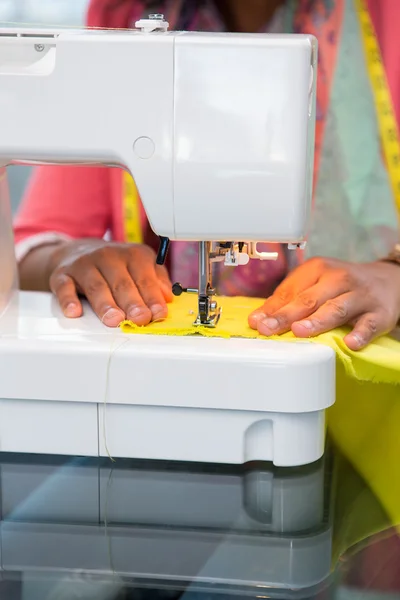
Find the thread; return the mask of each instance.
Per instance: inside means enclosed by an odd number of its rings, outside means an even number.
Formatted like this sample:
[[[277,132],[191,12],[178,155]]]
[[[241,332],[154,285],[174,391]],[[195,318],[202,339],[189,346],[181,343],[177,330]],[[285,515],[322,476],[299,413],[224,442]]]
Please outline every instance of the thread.
[[[109,355],[107,360],[106,373],[105,392],[103,404],[103,425],[102,429],[103,435],[103,441],[106,452],[110,460],[115,464],[115,459],[111,455],[109,451],[107,442],[106,419],[106,413],[107,403],[109,391],[109,378],[110,374],[111,360],[116,351],[126,344],[129,339],[125,339],[118,345],[113,349],[112,344],[115,340],[112,339],[110,349]]]
[[[107,517],[108,513],[109,497],[109,493],[111,486],[114,467],[112,464],[106,486],[105,502],[104,513],[104,531],[106,540],[110,569],[113,576],[120,579],[115,569],[113,561],[112,546],[111,538],[108,533],[108,519]]]

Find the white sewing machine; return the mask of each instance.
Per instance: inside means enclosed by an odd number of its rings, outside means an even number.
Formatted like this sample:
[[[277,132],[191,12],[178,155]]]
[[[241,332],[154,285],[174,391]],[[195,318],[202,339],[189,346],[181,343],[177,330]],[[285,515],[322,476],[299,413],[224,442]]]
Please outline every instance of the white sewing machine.
[[[231,463],[268,459],[281,466],[311,463],[323,454],[325,429],[324,412],[335,400],[335,357],[331,349],[306,342],[286,343],[263,340],[184,338],[129,336],[104,328],[88,307],[82,320],[66,320],[50,294],[18,293],[10,214],[4,167],[9,164],[32,163],[104,164],[124,167],[134,175],[151,225],[161,239],[158,261],[163,262],[170,240],[199,240],[198,323],[216,328],[223,317],[215,299],[211,275],[212,261],[223,260],[229,269],[253,259],[270,260],[275,256],[258,252],[257,241],[282,242],[293,248],[304,243],[311,199],[315,111],[316,40],[310,36],[172,33],[160,14],[137,23],[137,32],[0,30],[0,165],[2,169],[0,211],[0,451],[88,455],[105,455],[108,449],[112,456]]]

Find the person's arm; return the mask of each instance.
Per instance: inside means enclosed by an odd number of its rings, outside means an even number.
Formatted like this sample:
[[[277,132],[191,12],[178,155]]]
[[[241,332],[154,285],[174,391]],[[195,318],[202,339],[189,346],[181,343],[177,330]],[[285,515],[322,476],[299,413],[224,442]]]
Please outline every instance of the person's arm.
[[[65,316],[72,318],[80,317],[83,312],[80,296],[85,296],[102,322],[109,326],[117,326],[125,317],[140,325],[144,325],[155,319],[167,317],[167,304],[172,298],[171,286],[166,269],[156,265],[154,250],[144,245],[107,242],[102,239],[111,224],[111,210],[110,169],[102,168],[67,167],[41,167],[35,173],[15,222],[16,252],[19,264],[20,284],[23,289],[39,291],[53,291]]]
[[[55,249],[65,242],[54,240],[53,242],[43,243],[29,251],[19,264],[20,289],[30,291],[50,291],[49,280],[49,274],[51,261]]]
[[[69,241],[74,240],[91,238],[102,239],[111,222],[110,182],[109,169],[98,167],[45,166],[35,169],[15,220],[14,229],[21,288],[27,290],[49,290],[49,270],[51,258],[56,247]]]

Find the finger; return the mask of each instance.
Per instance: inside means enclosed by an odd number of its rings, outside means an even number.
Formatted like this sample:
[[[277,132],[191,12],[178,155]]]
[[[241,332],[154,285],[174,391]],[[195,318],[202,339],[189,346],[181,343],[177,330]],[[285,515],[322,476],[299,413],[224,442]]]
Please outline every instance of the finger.
[[[348,292],[333,299],[329,300],[307,319],[295,322],[292,324],[291,328],[295,336],[301,338],[308,337],[312,337],[341,326],[347,324],[364,312],[365,312],[365,298],[358,292]]]
[[[128,263],[128,270],[132,277],[143,301],[146,306],[150,309],[153,320],[163,319],[167,317],[168,311],[166,301],[160,281],[156,273],[154,258],[150,255],[145,254],[138,260],[134,258],[130,259]]]
[[[109,327],[117,327],[125,317],[125,314],[116,304],[108,284],[98,269],[93,266],[90,266],[84,269],[78,268],[71,274],[78,285],[83,294],[87,299],[96,314],[103,323]]]
[[[380,312],[371,312],[365,314],[358,319],[351,333],[344,337],[344,341],[350,349],[356,351],[362,349],[379,336],[388,333],[393,327],[387,316]]]
[[[64,315],[69,318],[77,318],[81,316],[83,312],[81,303],[78,297],[75,284],[72,278],[64,273],[55,271],[50,278],[50,289],[57,299]]]
[[[257,330],[259,321],[262,320],[266,319],[266,313],[265,315],[264,305],[262,305],[254,311],[248,316],[248,323],[251,328]]]
[[[265,319],[258,320],[257,325],[258,331],[264,335],[280,334],[289,331],[294,322],[307,318],[317,311],[320,307],[328,301],[341,295],[348,292],[348,284],[346,280],[330,275],[320,279],[318,283],[305,290],[299,294],[289,303],[270,315]]]
[[[152,314],[149,308],[145,303],[134,282],[132,276],[123,262],[121,261],[114,263],[99,263],[99,270],[110,287],[112,295],[117,305],[121,308],[128,319],[140,326],[144,326],[150,323],[152,319]]]
[[[257,328],[259,321],[274,313],[293,300],[295,296],[316,284],[327,267],[324,261],[316,258],[308,261],[291,272],[277,288],[271,296],[266,301],[263,306],[252,313],[249,318],[249,323],[250,327]]]
[[[161,286],[161,290],[164,296],[165,301],[168,303],[172,302],[173,298],[172,287],[172,283],[169,277],[167,269],[164,266],[156,265],[155,270]]]

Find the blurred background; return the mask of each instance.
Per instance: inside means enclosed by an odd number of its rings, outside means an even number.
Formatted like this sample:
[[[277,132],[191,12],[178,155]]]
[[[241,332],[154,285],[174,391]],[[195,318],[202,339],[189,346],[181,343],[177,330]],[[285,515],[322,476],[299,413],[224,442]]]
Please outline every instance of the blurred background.
[[[84,24],[87,6],[89,0],[0,0],[0,27],[14,27],[20,25],[27,27],[44,26],[48,27],[60,25],[67,26],[80,26]],[[8,176],[12,206],[14,213],[17,208],[20,201],[30,174],[31,167],[8,167]]]

